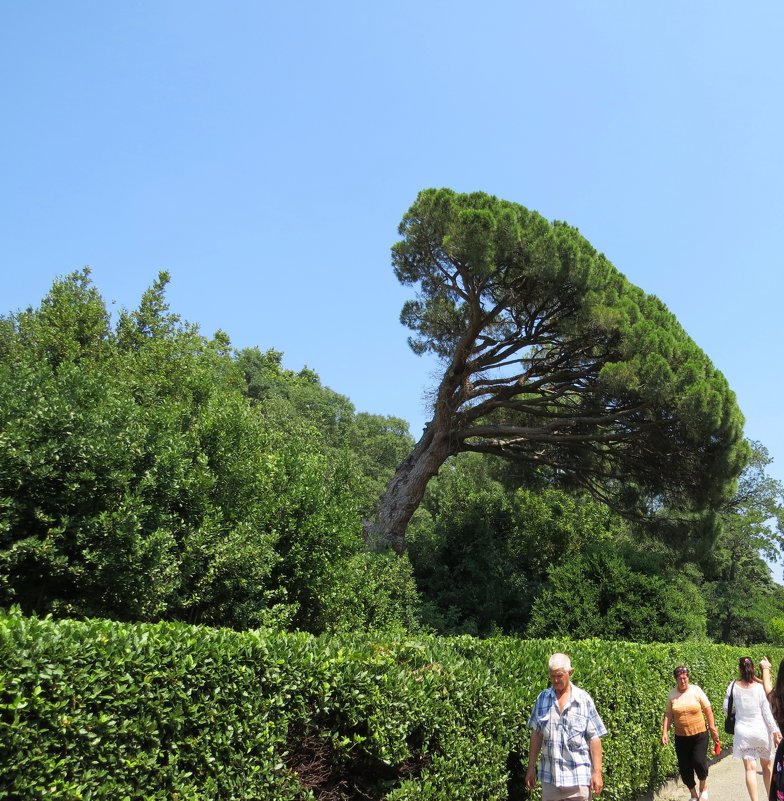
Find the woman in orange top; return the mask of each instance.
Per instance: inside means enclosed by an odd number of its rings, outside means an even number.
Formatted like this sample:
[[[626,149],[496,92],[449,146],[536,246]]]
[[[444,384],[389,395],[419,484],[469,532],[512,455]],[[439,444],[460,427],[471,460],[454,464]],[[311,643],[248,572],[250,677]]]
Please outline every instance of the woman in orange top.
[[[677,666],[673,672],[677,685],[669,694],[663,719],[662,744],[667,746],[669,727],[674,724],[675,734],[675,749],[681,778],[689,789],[692,798],[707,801],[708,797],[707,787],[708,765],[707,754],[708,740],[707,727],[709,729],[717,750],[720,748],[719,736],[710,702],[703,690],[696,685],[691,685],[689,679],[689,670],[684,666]],[[699,782],[699,797],[696,790],[695,772]]]

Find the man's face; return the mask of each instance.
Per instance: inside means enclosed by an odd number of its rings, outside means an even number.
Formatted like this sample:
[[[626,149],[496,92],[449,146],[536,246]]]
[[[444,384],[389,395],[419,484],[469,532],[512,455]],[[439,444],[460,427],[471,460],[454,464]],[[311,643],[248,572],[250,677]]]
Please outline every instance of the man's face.
[[[560,667],[562,668],[551,669],[549,673],[551,684],[556,693],[561,693],[567,689],[573,669],[565,670],[567,669]]]

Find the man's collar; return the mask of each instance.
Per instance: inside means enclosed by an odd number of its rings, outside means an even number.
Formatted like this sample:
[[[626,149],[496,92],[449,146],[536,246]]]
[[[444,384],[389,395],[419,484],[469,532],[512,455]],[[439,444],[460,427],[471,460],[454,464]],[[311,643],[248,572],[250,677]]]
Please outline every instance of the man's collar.
[[[574,699],[574,695],[575,685],[571,682],[570,682],[566,691],[565,691],[568,695],[567,703],[571,703]],[[553,698],[557,703],[558,697],[551,684],[548,688]]]

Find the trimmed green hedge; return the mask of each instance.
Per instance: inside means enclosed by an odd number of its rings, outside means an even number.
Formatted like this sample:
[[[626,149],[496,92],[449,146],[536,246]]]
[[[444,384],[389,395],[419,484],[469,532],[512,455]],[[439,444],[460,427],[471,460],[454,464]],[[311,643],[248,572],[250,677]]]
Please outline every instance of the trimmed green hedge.
[[[660,745],[661,718],[675,663],[689,664],[693,680],[707,691],[722,727],[721,703],[727,683],[735,676],[742,649],[711,645],[646,645],[597,641],[523,641],[508,639],[352,636],[317,638],[304,634],[261,631],[244,633],[177,624],[133,625],[102,621],[79,622],[29,618],[13,613],[0,616],[0,799],[124,799],[296,801],[350,798],[430,801],[528,798],[522,784],[528,744],[527,718],[537,693],[547,684],[547,658],[556,649],[571,653],[575,682],[592,693],[610,734],[604,739],[607,801],[631,801],[675,772],[674,751]],[[784,650],[766,651],[776,666]]]

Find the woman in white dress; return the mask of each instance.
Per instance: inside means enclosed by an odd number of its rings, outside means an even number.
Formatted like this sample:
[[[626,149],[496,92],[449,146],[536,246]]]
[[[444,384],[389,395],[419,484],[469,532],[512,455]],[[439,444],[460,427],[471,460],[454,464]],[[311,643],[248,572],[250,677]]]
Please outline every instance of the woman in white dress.
[[[722,709],[727,712],[730,693],[732,693],[734,710],[736,719],[734,732],[733,757],[744,762],[746,785],[751,801],[758,801],[756,763],[760,761],[766,793],[770,790],[772,768],[771,761],[771,736],[775,746],[783,739],[779,728],[774,719],[762,684],[755,680],[754,664],[749,657],[744,657],[739,660],[739,678],[728,686]]]

